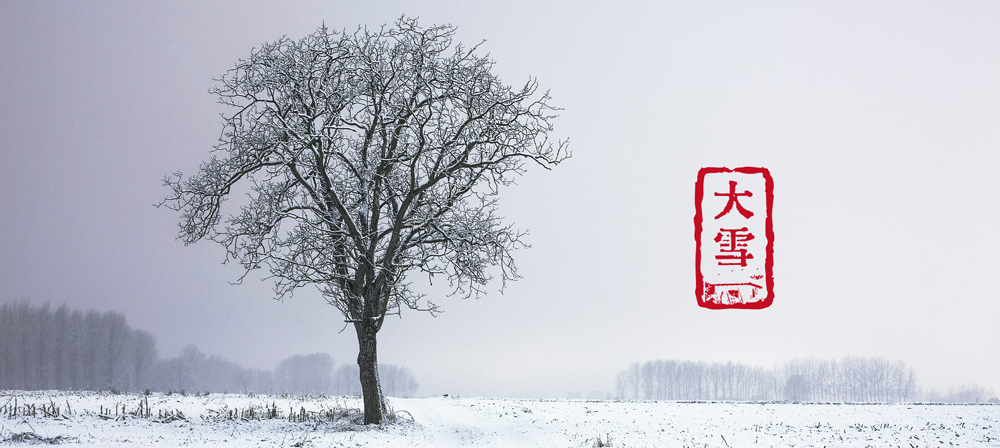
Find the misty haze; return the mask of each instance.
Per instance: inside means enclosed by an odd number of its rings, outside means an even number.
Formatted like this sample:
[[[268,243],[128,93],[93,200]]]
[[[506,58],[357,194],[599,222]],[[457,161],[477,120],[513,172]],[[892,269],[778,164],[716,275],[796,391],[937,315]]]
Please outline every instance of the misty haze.
[[[680,4],[365,2],[0,3],[0,111],[0,403],[0,445],[72,443],[93,446],[829,446],[1000,446],[1000,299],[993,281],[1000,270],[996,168],[1000,163],[1000,6],[996,2]],[[749,167],[767,178],[767,197],[745,178],[708,181],[712,203],[700,203],[700,169]],[[766,263],[767,274],[740,279],[730,264]]]

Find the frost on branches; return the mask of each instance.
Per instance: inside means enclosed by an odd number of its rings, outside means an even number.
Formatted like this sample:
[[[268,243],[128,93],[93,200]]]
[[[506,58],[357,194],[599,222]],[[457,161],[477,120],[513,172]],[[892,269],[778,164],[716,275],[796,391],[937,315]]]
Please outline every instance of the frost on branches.
[[[502,222],[497,214],[497,193],[532,162],[547,169],[568,157],[565,143],[548,140],[557,111],[532,78],[519,89],[504,85],[492,71],[493,61],[453,41],[454,26],[420,27],[415,20],[403,17],[391,27],[342,34],[323,27],[298,41],[284,38],[255,50],[220,78],[212,91],[232,112],[224,116],[224,129],[212,157],[191,177],[177,172],[163,180],[172,192],[161,204],[181,212],[180,238],[187,244],[206,238],[226,246],[227,258],[239,262],[247,272],[265,267],[274,281],[275,298],[283,298],[302,286],[315,285],[329,303],[339,309],[356,330],[360,347],[358,356],[367,423],[380,423],[385,406],[377,375],[376,336],[386,317],[405,308],[437,312],[439,307],[408,287],[404,274],[413,271],[445,277],[458,295],[475,296],[491,280],[490,267],[498,267],[501,284],[519,277],[510,252],[521,246],[523,233]],[[248,202],[230,215],[221,206],[234,188],[250,191]]]

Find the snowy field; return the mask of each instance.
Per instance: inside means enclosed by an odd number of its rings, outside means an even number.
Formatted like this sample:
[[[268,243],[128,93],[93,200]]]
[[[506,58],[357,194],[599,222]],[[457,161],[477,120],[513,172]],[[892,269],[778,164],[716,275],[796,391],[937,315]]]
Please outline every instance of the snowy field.
[[[383,427],[355,425],[361,401],[351,398],[293,397],[229,395],[189,396],[154,394],[148,397],[91,393],[0,391],[0,445],[58,444],[109,447],[185,446],[204,447],[442,447],[469,446],[496,447],[875,447],[1000,447],[1000,406],[891,404],[865,405],[699,402],[635,402],[477,398],[388,399],[400,423]]]

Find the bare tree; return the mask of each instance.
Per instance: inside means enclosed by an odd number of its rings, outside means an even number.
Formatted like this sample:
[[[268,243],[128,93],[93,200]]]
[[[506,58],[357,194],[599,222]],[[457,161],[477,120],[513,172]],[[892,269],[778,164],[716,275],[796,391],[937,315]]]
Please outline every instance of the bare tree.
[[[383,363],[379,365],[379,375],[382,385],[384,391],[387,396],[408,398],[412,396],[419,387],[411,371],[406,367]]]
[[[18,389],[23,388],[21,381],[21,350],[19,350],[20,334],[24,333],[22,326],[24,322],[18,314],[18,310],[14,305],[5,304],[0,307],[0,387],[7,389]]]
[[[107,387],[113,389],[122,388],[116,381],[120,369],[119,368],[128,345],[129,330],[126,319],[120,312],[108,312],[103,315],[101,321],[101,330],[103,339],[100,343],[105,344],[106,353],[105,362],[103,366],[105,371],[102,373],[105,383],[102,387]]]
[[[401,367],[400,372],[400,376],[398,380],[398,386],[400,393],[400,397],[409,398],[414,396],[419,388],[419,384],[409,369],[405,367]]]
[[[140,390],[150,385],[148,375],[149,371],[155,363],[158,356],[158,352],[156,346],[156,338],[151,334],[142,330],[136,330],[133,335],[131,358],[131,365],[133,372],[134,389]]]
[[[249,368],[240,368],[236,373],[236,378],[239,384],[242,388],[244,394],[251,394],[251,389],[254,385],[254,382],[257,378],[257,371],[253,369]]]
[[[399,367],[394,365],[383,363],[379,365],[379,377],[383,391],[386,396],[399,396],[397,392],[397,382],[399,378]]]
[[[66,345],[67,355],[67,367],[69,371],[68,385],[70,389],[81,389],[85,388],[82,384],[81,358],[83,358],[82,350],[84,346],[82,341],[84,333],[83,330],[83,313],[79,310],[74,310],[71,315],[70,322],[67,327],[68,341]]]
[[[343,364],[336,370],[334,377],[334,386],[336,395],[349,396],[357,396],[361,394],[361,386],[359,380],[359,369],[357,365]]]
[[[797,402],[802,401],[806,401],[809,399],[811,392],[811,386],[808,381],[806,375],[797,373],[789,376],[785,384],[784,391],[784,395],[786,400]]]
[[[627,371],[622,371],[616,376],[615,385],[615,396],[617,400],[625,400],[629,399],[628,375]]]
[[[517,90],[505,85],[491,72],[493,61],[453,41],[454,26],[420,27],[415,20],[403,17],[392,27],[341,34],[324,27],[298,41],[285,38],[262,46],[220,78],[212,92],[235,111],[224,117],[224,131],[213,157],[191,178],[176,172],[163,180],[173,193],[160,204],[182,212],[179,237],[187,244],[208,238],[225,246],[228,258],[239,262],[246,272],[265,267],[274,281],[275,298],[282,299],[300,287],[312,285],[354,325],[359,345],[358,362],[367,423],[380,423],[386,406],[378,380],[376,336],[388,314],[398,314],[402,308],[437,312],[437,306],[409,287],[407,272],[445,276],[457,295],[476,296],[495,274],[504,282],[519,277],[510,253],[522,245],[523,233],[503,223],[496,213],[499,188],[512,182],[530,161],[547,168],[567,158],[565,142],[551,143],[548,138],[556,111],[533,79]],[[236,187],[248,190],[249,201],[222,224],[222,203]]]
[[[642,381],[642,368],[640,363],[633,363],[617,375],[615,388],[618,399],[625,400],[637,400],[641,398],[640,393]]]
[[[66,382],[64,376],[66,370],[66,362],[68,358],[66,349],[67,343],[67,335],[70,323],[70,311],[67,305],[65,303],[56,309],[53,317],[54,339],[54,380],[53,389],[62,389],[66,388]]]
[[[308,355],[296,355],[280,361],[275,370],[275,375],[279,380],[284,391],[299,394],[327,394],[332,379],[334,360],[329,354],[321,353],[315,353]]]

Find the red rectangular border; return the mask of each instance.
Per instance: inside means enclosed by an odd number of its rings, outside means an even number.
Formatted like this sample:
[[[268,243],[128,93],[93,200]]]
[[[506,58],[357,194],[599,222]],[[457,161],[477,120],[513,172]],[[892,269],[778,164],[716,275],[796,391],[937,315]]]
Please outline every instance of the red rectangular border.
[[[761,309],[769,307],[773,302],[774,295],[773,286],[773,245],[774,237],[772,227],[773,181],[769,171],[762,167],[742,167],[733,169],[713,167],[706,167],[699,170],[695,188],[695,200],[696,212],[694,218],[695,229],[696,253],[695,265],[696,271],[696,287],[695,291],[699,306],[710,309]],[[701,202],[703,198],[703,187],[705,175],[715,173],[726,173],[733,172],[748,174],[762,174],[765,180],[766,209],[765,226],[766,239],[765,278],[768,294],[762,301],[742,304],[728,304],[708,303],[703,300],[703,290],[704,286],[703,275],[700,269],[701,255],[701,239],[703,217],[701,207]]]

